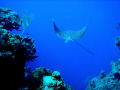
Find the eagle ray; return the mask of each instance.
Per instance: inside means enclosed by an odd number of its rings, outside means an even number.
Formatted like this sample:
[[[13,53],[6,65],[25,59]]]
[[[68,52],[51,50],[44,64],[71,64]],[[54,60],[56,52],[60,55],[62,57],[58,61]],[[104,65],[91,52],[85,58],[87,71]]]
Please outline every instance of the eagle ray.
[[[70,40],[71,40],[81,47],[85,50],[92,54],[93,55],[95,54],[93,53],[84,47],[73,39],[79,39],[84,35],[87,25],[80,30],[76,31],[71,30],[65,31],[61,31],[56,25],[54,21],[53,19],[53,21],[54,28],[56,35],[57,33],[57,36],[63,39],[65,39],[65,43],[66,43]]]

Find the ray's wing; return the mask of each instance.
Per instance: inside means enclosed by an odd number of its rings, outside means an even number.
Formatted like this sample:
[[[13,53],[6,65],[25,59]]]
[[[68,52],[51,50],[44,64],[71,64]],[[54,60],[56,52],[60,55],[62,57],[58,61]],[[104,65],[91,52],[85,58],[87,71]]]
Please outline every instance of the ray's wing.
[[[81,29],[82,30],[76,31],[71,31],[73,30],[67,31],[70,33],[71,39],[79,39],[84,35],[86,28],[86,26]]]
[[[56,25],[53,19],[53,24],[55,32],[59,38],[66,39],[68,37],[66,35],[68,34],[64,31],[61,31]]]
[[[79,39],[84,35],[87,25],[86,26],[81,29],[83,30],[79,30],[77,35],[76,38],[77,39]]]
[[[54,29],[56,33],[57,33],[61,32],[57,26],[56,25],[54,21],[53,19],[53,21]]]

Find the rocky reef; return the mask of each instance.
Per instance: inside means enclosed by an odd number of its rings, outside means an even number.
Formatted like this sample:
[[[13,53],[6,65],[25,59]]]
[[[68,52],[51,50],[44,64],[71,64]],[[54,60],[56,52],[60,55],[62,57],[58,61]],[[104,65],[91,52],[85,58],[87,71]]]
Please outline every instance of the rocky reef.
[[[43,68],[37,68],[35,71],[31,72],[30,71],[30,67],[25,67],[25,63],[30,61],[34,61],[38,56],[35,55],[36,51],[36,49],[34,43],[35,40],[29,37],[31,36],[27,35],[24,37],[21,36],[23,35],[14,35],[12,34],[12,30],[18,30],[19,32],[19,27],[22,25],[23,21],[23,20],[16,12],[12,12],[10,8],[0,8],[0,84],[0,89],[3,90],[73,90],[73,88],[67,85],[61,77],[60,73],[57,71],[55,71],[53,72],[47,69]]]
[[[119,35],[116,39],[116,47],[117,45],[120,50],[120,37]]]
[[[89,81],[88,88],[87,86],[86,90],[120,90],[120,58],[117,62],[113,62],[112,60],[111,65],[111,72],[108,74],[107,74],[103,71],[101,71],[100,75],[97,77],[96,77]]]
[[[23,21],[21,17],[15,12],[12,12],[10,8],[0,8],[0,28],[3,28],[7,30],[11,30],[16,29],[17,31],[22,24],[22,20]]]
[[[56,71],[52,72],[51,70],[43,68],[36,68],[36,70],[32,72],[30,76],[29,75],[28,86],[29,90],[72,90],[74,89],[66,84],[61,76],[60,72]]]
[[[7,90],[8,88],[13,90],[17,90],[18,88],[22,86],[26,86],[26,82],[25,80],[24,73],[25,69],[24,69],[26,61],[33,61],[33,60],[38,57],[35,55],[36,51],[34,43],[34,39],[30,38],[29,38],[28,34],[27,36],[23,38],[19,35],[13,35],[11,31],[14,30],[12,29],[18,30],[19,28],[22,24],[22,19],[16,12],[12,12],[11,9],[7,8],[0,8],[0,72],[1,70],[0,77],[1,89]],[[4,87],[5,86],[7,87]]]
[[[108,74],[107,74],[103,71],[101,71],[100,75],[97,77],[95,77],[91,80],[90,80],[86,89],[87,90],[120,90],[120,59],[116,62],[112,61],[111,64],[111,72]],[[118,36],[115,41],[117,47],[120,49],[120,36]],[[119,31],[120,24],[119,22],[116,26]]]

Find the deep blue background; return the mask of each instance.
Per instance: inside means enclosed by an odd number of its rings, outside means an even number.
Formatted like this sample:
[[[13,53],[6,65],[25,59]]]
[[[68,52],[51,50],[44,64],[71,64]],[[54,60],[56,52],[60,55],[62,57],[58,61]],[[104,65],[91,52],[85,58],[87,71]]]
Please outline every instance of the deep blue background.
[[[8,7],[19,14],[20,15],[22,15],[24,7],[28,12],[29,14],[33,13],[35,17],[33,21],[25,32],[23,36],[23,37],[28,33],[29,33],[31,37],[35,39],[35,44],[37,51],[36,55],[38,55],[37,61],[31,62],[26,64],[26,66],[30,65],[32,71],[39,67],[44,67],[53,71],[59,71],[67,84],[72,86],[75,90],[83,90],[86,88],[87,84],[86,85],[86,80],[90,78],[91,79],[96,76],[96,78],[99,74],[101,70],[103,70],[108,73],[110,72],[110,63],[112,60],[116,61],[119,57],[120,56],[120,52],[118,48],[115,44],[115,41],[116,37],[120,35],[120,31],[116,29],[116,25],[120,20],[120,1],[66,1],[37,1],[39,0],[30,1],[26,0],[26,1],[11,0],[7,1],[6,0],[0,1],[0,6],[3,7]],[[52,18],[54,18],[57,26],[62,30],[79,30],[83,28],[87,23],[89,23],[87,27],[86,31],[84,35],[80,40],[75,40],[79,43],[88,49],[96,55],[93,55],[89,53],[73,42],[71,41],[65,44],[65,40],[58,38],[54,31],[52,20]],[[13,34],[21,34],[22,32],[13,30]]]

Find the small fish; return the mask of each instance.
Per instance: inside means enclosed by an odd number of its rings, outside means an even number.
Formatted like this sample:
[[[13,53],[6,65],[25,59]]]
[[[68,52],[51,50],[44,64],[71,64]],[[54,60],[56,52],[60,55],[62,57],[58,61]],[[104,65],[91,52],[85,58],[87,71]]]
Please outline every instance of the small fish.
[[[120,25],[120,24],[119,22],[116,26],[116,27],[119,31]]]

